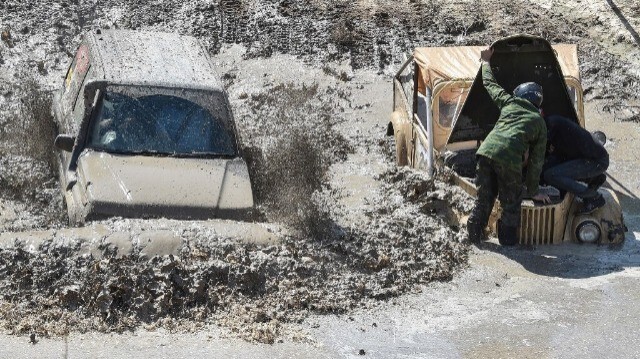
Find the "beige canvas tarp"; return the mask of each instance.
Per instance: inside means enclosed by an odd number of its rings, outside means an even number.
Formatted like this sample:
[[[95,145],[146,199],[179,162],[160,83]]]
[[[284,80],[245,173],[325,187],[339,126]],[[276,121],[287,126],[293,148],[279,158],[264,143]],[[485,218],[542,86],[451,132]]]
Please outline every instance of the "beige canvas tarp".
[[[480,52],[488,46],[460,46],[458,47],[441,47],[417,48],[414,53],[414,57],[420,69],[419,84],[419,92],[424,93],[424,84],[428,84],[429,87],[433,89],[436,84],[442,81],[457,80],[473,80],[478,72],[480,65]],[[559,44],[552,46],[556,53],[559,64],[564,75],[580,79],[579,73],[577,51],[577,46],[572,44]]]

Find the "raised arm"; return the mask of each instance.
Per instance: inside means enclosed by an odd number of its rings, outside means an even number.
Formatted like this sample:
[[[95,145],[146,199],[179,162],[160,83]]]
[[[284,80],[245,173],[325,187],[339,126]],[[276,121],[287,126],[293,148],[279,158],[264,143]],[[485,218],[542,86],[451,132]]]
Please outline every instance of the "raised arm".
[[[493,101],[500,109],[507,104],[513,97],[501,87],[497,82],[494,76],[489,62],[491,57],[493,53],[493,49],[490,48],[481,52],[482,68],[482,74],[483,84]]]

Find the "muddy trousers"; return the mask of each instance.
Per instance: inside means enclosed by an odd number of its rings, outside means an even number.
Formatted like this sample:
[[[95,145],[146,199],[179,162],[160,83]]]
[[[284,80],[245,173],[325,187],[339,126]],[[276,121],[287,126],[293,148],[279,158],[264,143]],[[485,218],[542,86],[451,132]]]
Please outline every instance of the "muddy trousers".
[[[498,235],[500,243],[504,245],[513,245],[517,243],[517,229],[520,223],[522,194],[522,174],[516,171],[511,170],[483,156],[477,156],[476,177],[477,197],[467,225],[470,241],[475,242],[482,240],[482,234],[488,222],[496,197],[500,200],[502,211],[501,218],[498,223]]]
[[[605,173],[609,165],[609,161],[608,157],[595,160],[589,159],[579,159],[561,162],[551,155],[546,164],[543,173],[544,181],[548,184],[557,188],[562,191],[570,192],[583,199],[589,200],[598,196],[598,188],[603,184],[606,179]]]

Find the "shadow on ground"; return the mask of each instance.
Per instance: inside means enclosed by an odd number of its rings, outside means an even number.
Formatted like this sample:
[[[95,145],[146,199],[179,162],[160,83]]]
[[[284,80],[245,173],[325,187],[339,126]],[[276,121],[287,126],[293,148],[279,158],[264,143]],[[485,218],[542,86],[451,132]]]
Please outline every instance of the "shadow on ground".
[[[492,241],[479,244],[478,248],[491,251],[502,255],[522,265],[526,270],[539,275],[569,279],[580,279],[601,276],[623,271],[629,268],[640,267],[640,221],[636,217],[632,223],[625,223],[629,228],[624,243],[617,245],[596,245],[572,243],[565,243],[558,245],[531,247],[518,246],[514,247],[503,247]]]
[[[505,256],[520,264],[527,270],[533,273],[545,276],[572,279],[580,279],[601,276],[623,271],[629,268],[640,267],[640,200],[631,189],[627,187],[616,178],[608,173],[608,182],[603,186],[614,190],[623,209],[625,224],[628,229],[624,242],[618,245],[599,245],[572,243],[563,243],[559,245],[552,245],[532,247],[517,246],[513,247],[503,247],[493,241],[481,243],[478,248],[491,251]]]

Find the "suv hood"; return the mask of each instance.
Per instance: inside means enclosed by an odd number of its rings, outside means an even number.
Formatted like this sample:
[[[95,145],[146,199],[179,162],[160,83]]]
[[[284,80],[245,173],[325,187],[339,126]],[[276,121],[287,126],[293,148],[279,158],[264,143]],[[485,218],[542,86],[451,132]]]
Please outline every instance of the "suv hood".
[[[499,40],[491,45],[494,49],[494,53],[491,59],[491,65],[496,81],[510,94],[519,84],[532,81],[542,85],[544,98],[542,107],[545,114],[555,114],[565,116],[578,122],[577,114],[568,92],[562,71],[554,50],[548,41],[542,38],[528,35],[517,35]],[[473,140],[482,141],[492,129],[499,117],[499,109],[492,101],[482,82],[481,66],[478,66],[478,71],[460,114],[456,119],[447,143],[461,142]]]
[[[78,165],[79,184],[86,192],[86,199],[93,215],[135,217],[202,218],[220,217],[227,218],[242,217],[241,213],[250,211],[253,206],[253,194],[246,164],[241,158],[225,159],[181,158],[134,155],[118,155],[88,150],[79,158]]]

